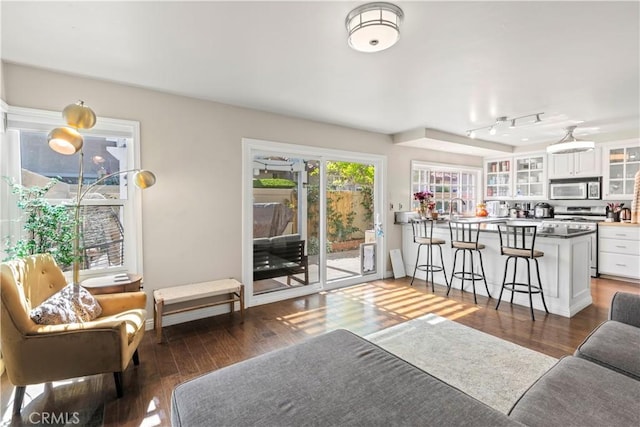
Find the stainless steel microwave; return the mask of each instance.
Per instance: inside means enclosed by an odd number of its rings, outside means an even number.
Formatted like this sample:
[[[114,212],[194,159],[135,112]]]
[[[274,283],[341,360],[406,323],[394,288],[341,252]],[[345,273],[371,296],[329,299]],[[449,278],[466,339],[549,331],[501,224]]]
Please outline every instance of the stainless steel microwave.
[[[576,178],[568,179],[550,180],[549,187],[550,200],[597,200],[601,199],[601,177],[593,177],[591,178]]]

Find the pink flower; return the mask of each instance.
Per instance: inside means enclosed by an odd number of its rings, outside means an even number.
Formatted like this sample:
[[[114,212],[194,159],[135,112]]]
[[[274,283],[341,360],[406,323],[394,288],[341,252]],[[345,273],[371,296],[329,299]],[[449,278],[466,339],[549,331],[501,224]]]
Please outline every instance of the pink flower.
[[[422,202],[423,201],[430,199],[434,194],[431,192],[427,190],[423,191],[414,193],[414,199]]]

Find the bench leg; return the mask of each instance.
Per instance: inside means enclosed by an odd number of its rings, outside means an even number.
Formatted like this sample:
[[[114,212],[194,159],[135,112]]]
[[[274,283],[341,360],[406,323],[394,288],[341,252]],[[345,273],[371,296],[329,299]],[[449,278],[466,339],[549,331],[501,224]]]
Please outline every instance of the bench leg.
[[[159,300],[154,302],[154,327],[156,334],[156,339],[157,343],[162,343],[162,321],[164,300]]]

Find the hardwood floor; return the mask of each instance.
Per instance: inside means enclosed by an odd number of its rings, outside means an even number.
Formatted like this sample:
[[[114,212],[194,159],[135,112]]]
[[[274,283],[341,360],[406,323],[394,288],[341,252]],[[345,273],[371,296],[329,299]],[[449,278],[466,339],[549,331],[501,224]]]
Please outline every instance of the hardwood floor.
[[[12,419],[11,425],[29,424],[28,411],[70,411],[97,402],[104,405],[104,426],[139,426],[170,425],[170,398],[173,387],[181,382],[202,374],[275,349],[281,348],[337,328],[346,328],[362,336],[429,313],[434,313],[468,326],[557,358],[571,353],[594,327],[607,318],[609,301],[617,290],[640,294],[640,285],[605,279],[592,279],[593,305],[583,310],[571,319],[536,311],[536,322],[531,322],[528,308],[503,303],[496,312],[494,300],[478,296],[478,304],[473,304],[473,295],[455,290],[446,298],[446,288],[437,285],[434,294],[421,281],[410,287],[408,279],[378,281],[247,309],[245,322],[241,324],[239,315],[224,315],[166,327],[163,344],[156,344],[152,333],[147,333],[140,346],[140,365],[135,367],[131,364],[124,374],[124,398],[116,399],[112,375],[98,375],[65,382],[63,394],[54,382],[53,387],[45,387],[42,396],[35,396],[30,386],[27,395],[36,400],[23,411],[22,419]],[[4,374],[0,385],[3,421],[10,419],[13,388]]]

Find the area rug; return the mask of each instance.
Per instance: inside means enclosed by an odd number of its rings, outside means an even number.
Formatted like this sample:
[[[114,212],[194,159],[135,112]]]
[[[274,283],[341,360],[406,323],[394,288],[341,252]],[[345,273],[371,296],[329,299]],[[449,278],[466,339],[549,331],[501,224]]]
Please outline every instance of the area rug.
[[[557,359],[498,338],[454,322],[433,314],[429,314],[369,335],[365,338],[449,384],[461,390],[495,409],[507,413],[521,394],[545,372],[556,363]]]

